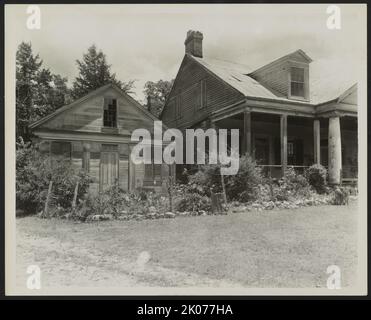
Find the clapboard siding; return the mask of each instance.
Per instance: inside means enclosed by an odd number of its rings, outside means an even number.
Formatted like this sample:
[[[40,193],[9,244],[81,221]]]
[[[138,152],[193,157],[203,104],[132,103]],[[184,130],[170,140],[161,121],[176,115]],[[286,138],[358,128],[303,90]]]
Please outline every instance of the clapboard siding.
[[[253,77],[259,82],[264,85],[272,89],[286,97],[288,96],[289,79],[288,77],[289,67],[286,61],[280,63],[271,65],[270,67],[266,68],[261,71],[256,73]]]
[[[186,56],[183,61],[161,117],[165,124],[171,127],[183,128],[191,126],[208,116],[211,112],[232,104],[243,98],[242,94],[211,73],[207,71],[197,62]],[[204,81],[204,93],[207,98],[202,98],[201,91],[202,81]],[[177,107],[180,107],[180,113],[176,111]],[[201,99],[206,102],[206,106]],[[180,102],[180,106],[176,105]]]

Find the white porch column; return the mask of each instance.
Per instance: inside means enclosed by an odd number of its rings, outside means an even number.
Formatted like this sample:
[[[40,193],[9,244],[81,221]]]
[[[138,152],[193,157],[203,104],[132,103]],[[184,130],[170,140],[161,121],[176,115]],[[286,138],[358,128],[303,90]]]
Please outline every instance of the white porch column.
[[[341,139],[340,120],[341,119],[337,116],[329,118],[328,144],[328,164],[329,184],[340,184],[341,182],[342,157],[341,150]]]
[[[281,115],[280,122],[280,134],[281,154],[281,161],[282,173],[284,176],[287,166],[287,115]]]
[[[319,119],[315,119],[313,123],[314,142],[314,163],[316,164],[320,164],[320,121]]]

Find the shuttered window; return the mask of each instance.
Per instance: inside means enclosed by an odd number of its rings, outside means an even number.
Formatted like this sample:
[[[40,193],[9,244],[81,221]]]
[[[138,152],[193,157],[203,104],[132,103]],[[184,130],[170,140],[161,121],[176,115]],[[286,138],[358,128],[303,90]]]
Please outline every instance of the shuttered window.
[[[291,96],[304,97],[305,95],[304,73],[304,68],[292,67],[291,68]]]

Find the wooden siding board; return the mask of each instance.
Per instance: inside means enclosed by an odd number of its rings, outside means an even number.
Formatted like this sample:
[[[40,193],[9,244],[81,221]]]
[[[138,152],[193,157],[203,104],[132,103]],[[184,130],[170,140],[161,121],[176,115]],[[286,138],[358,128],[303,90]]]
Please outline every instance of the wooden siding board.
[[[239,92],[231,87],[222,80],[208,72],[201,66],[197,62],[190,59],[185,59],[172,89],[166,104],[161,118],[168,127],[174,126],[179,127],[191,126],[209,115],[214,111],[229,105],[242,99],[243,95]],[[201,81],[205,81],[206,95],[206,105],[201,109]],[[181,94],[181,117],[177,119],[175,109],[177,96]]]
[[[65,130],[87,132],[101,132],[103,125],[103,109],[104,97],[111,97],[117,99],[118,109],[118,128],[120,134],[128,134],[138,128],[146,128],[152,132],[153,128],[153,119],[146,115],[140,110],[128,99],[120,94],[118,91],[111,87],[108,87],[105,91],[98,95],[85,100],[79,104],[57,115],[53,118],[40,125],[39,129]]]
[[[264,85],[276,91],[282,95],[287,97],[289,88],[288,67],[287,61],[284,61],[277,64],[275,64],[261,71],[256,73],[253,77],[259,82]]]

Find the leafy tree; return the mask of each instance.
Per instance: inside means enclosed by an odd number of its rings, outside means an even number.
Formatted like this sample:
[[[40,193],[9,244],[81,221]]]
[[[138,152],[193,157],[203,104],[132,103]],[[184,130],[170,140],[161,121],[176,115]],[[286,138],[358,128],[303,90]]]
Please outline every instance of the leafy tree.
[[[49,69],[41,67],[43,63],[38,54],[33,55],[31,43],[22,42],[19,46],[16,55],[16,132],[17,138],[21,136],[27,141],[30,140],[31,135],[28,129],[29,124],[50,113],[69,102],[69,91],[67,87],[67,79],[51,73]]]
[[[96,89],[108,83],[114,83],[124,91],[129,93],[135,83],[132,80],[126,83],[116,79],[116,75],[110,71],[111,65],[108,64],[106,60],[106,56],[100,49],[99,52],[94,44],[88,48],[87,53],[83,54],[82,60],[76,60],[79,70],[79,74],[74,81],[73,86],[72,94],[75,99],[79,98]]]
[[[153,114],[157,117],[161,114],[163,108],[167,98],[173,85],[174,79],[169,81],[164,80],[160,80],[156,82],[149,81],[145,83],[144,89],[144,93],[147,99],[146,108]]]
[[[69,91],[67,87],[67,78],[64,78],[59,75],[52,74],[49,69],[41,69],[38,74],[37,79],[38,89],[34,107],[35,109],[35,118],[41,118],[53,112],[58,108],[62,106],[71,102],[71,99]]]
[[[42,64],[42,62],[38,54],[33,56],[31,45],[32,44],[23,42],[19,46],[16,55],[16,114],[17,136],[27,137],[29,134],[27,127],[33,114],[33,107],[34,93],[37,87],[37,81],[36,81],[39,70]]]

